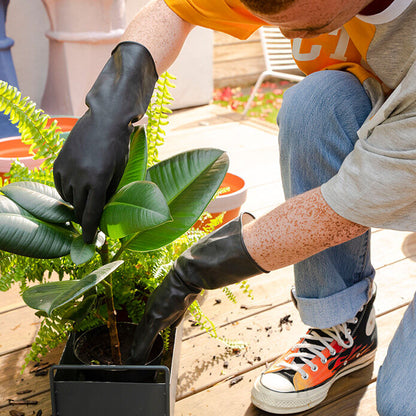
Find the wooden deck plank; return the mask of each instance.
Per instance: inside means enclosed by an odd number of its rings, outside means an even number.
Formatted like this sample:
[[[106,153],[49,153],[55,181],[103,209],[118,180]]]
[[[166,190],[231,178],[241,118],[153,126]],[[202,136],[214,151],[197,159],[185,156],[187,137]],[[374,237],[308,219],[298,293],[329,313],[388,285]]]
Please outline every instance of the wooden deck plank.
[[[23,307],[0,315],[0,356],[12,350],[23,348],[32,343],[36,335],[39,326],[40,320],[39,318],[35,316],[33,309],[27,307]]]
[[[0,291],[0,314],[4,313],[12,309],[18,308],[25,305],[21,298],[19,288],[17,285],[13,285],[8,291],[4,292]]]
[[[28,348],[0,357],[0,412],[8,403],[8,399],[17,400],[25,399],[36,396],[44,392],[49,390],[49,375],[46,366],[58,363],[63,349],[63,345],[53,350],[41,359],[39,366],[32,363],[27,366],[22,375],[21,371],[25,362],[25,358],[30,349]]]
[[[51,405],[50,390],[29,399],[32,404],[26,405],[21,404],[19,405],[11,405],[6,407],[2,409],[0,407],[0,416],[11,416],[10,411],[12,410],[19,411],[28,416],[33,416],[37,415],[40,410],[42,411],[41,416],[51,416],[52,414]]]
[[[227,416],[255,416],[269,414],[254,407],[250,402],[250,392],[255,378],[266,368],[262,366],[242,374],[244,379],[230,388],[229,379],[199,393],[178,401],[175,408],[175,416],[211,416],[227,408]],[[331,389],[328,398],[320,405],[319,410],[300,413],[298,415],[333,415],[329,411],[324,413],[324,407],[330,404],[333,411],[333,402],[341,398],[340,403],[353,402],[346,407],[350,409],[354,407],[353,403],[357,403],[357,396],[362,397],[362,392],[356,393],[360,387],[370,385],[370,390],[382,362],[395,329],[400,321],[406,307],[403,307],[395,311],[377,318],[377,322],[379,334],[379,344],[374,365],[347,376],[338,381]],[[374,397],[368,397],[364,408],[360,409],[360,413],[343,413],[343,416],[366,416],[370,415],[369,410],[374,411],[375,406]]]
[[[258,313],[271,307],[290,301],[290,289],[293,284],[293,267],[291,266],[286,268],[252,278],[249,282],[253,298],[249,298],[247,295],[243,294],[241,289],[237,285],[232,287],[231,290],[238,300],[237,305],[228,300],[224,292],[220,289],[205,292],[200,302],[203,310],[207,315],[216,325],[221,326],[232,320],[237,320],[254,313]],[[201,334],[200,328],[191,326],[191,322],[185,321],[184,326],[184,338]],[[245,306],[245,308],[240,307]]]

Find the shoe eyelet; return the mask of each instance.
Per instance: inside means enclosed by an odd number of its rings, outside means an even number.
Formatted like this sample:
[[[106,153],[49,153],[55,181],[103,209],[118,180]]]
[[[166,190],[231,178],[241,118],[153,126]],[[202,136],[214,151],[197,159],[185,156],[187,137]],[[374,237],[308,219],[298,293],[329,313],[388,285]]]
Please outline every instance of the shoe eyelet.
[[[357,324],[358,322],[358,318],[356,317],[354,317],[353,322],[353,324]]]
[[[327,362],[327,359],[325,358],[323,359],[321,359],[321,363],[324,364],[328,363]]]
[[[315,372],[318,371],[319,368],[316,364],[315,366],[311,368],[311,371]]]
[[[309,378],[309,376],[306,372],[305,374],[301,376],[303,380],[304,379],[305,380]]]
[[[336,354],[336,350],[331,350],[330,353],[331,356],[335,356]]]
[[[351,334],[351,329],[348,329],[347,331],[350,336]]]

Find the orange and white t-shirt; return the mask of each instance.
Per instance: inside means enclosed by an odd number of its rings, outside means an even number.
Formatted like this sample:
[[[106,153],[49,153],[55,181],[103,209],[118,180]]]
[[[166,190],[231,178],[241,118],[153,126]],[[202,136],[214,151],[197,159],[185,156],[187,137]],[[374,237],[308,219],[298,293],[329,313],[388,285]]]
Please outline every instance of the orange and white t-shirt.
[[[368,118],[358,132],[359,139],[354,149],[344,162],[336,175],[322,186],[322,194],[330,206],[340,215],[350,220],[366,226],[416,231],[416,0],[395,0],[390,6],[380,13],[370,16],[358,15],[336,31],[309,39],[293,39],[292,44],[293,57],[300,69],[306,74],[326,69],[343,70],[353,73],[362,83],[373,104],[373,108]],[[253,15],[237,0],[165,0],[166,4],[177,14],[189,23],[222,31],[244,40],[265,23]]]

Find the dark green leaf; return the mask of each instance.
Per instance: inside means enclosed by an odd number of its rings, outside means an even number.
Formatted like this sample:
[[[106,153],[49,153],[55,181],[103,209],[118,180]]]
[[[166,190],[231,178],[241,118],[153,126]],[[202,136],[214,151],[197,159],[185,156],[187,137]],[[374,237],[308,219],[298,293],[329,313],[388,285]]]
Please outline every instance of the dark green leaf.
[[[24,209],[10,199],[5,196],[1,195],[0,196],[0,213],[9,214],[19,214],[25,216],[30,216],[29,212]]]
[[[75,233],[68,229],[54,224],[50,224],[34,217],[27,217],[17,214],[6,214],[0,213],[0,249],[9,252],[29,257],[40,258],[54,258],[63,256],[69,254],[72,242],[76,235]]]
[[[74,220],[74,211],[72,206],[62,200],[55,188],[40,183],[26,181],[28,182],[16,182],[7,185],[0,189],[6,196],[38,218],[48,222],[57,223],[63,223]]]
[[[96,270],[80,280],[74,280],[51,282],[28,288],[23,294],[23,299],[29,307],[46,312],[49,316],[58,308],[78,298],[93,287],[100,283],[121,265],[124,261],[117,261],[105,265]]]
[[[86,317],[91,308],[94,304],[97,298],[97,295],[91,295],[85,297],[80,304],[73,308],[71,308],[64,314],[63,318],[65,319],[72,320],[76,322],[80,322],[81,321]]]
[[[117,190],[130,183],[136,181],[141,181],[145,179],[147,166],[147,143],[146,130],[143,126],[135,128],[131,136],[129,159],[121,180],[118,186]]]
[[[85,244],[82,236],[79,236],[73,240],[70,251],[71,259],[76,265],[80,265],[90,260],[95,254],[95,244]]]
[[[125,186],[116,193],[105,207],[101,218],[100,227],[103,232],[112,238],[121,238],[127,235],[149,229],[171,220],[169,209],[165,199],[159,188],[153,183],[145,181],[136,181]]]
[[[158,185],[167,200],[173,221],[167,223],[146,231],[126,237],[123,242],[127,244],[127,249],[138,251],[147,251],[159,248],[173,241],[184,233],[195,223],[209,203],[222,182],[228,168],[228,158],[225,152],[217,149],[197,149],[180,154],[151,167],[148,171],[147,178]]]

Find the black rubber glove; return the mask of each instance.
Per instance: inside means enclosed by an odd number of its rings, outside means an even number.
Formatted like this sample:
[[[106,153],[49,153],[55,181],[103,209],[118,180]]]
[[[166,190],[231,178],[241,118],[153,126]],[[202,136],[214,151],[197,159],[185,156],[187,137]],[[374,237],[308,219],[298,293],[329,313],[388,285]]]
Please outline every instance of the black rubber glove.
[[[142,364],[146,361],[156,336],[162,329],[179,324],[188,307],[196,298],[202,289],[214,289],[240,282],[250,277],[267,272],[255,263],[246,249],[242,236],[243,219],[250,221],[253,217],[249,214],[243,214],[238,218],[229,222],[217,230],[206,236],[183,253],[176,261],[173,267],[159,287],[155,290],[148,300],[144,316],[135,333],[131,353],[130,364]]]
[[[89,109],[78,121],[71,132],[54,164],[54,179],[57,190],[63,198],[74,206],[76,218],[82,226],[85,243],[92,243],[99,224],[104,205],[115,192],[123,174],[127,162],[129,150],[129,139],[132,129],[131,123],[143,117],[149,104],[158,75],[151,55],[145,47],[135,42],[124,42],[117,45],[86,98],[86,103]]]

